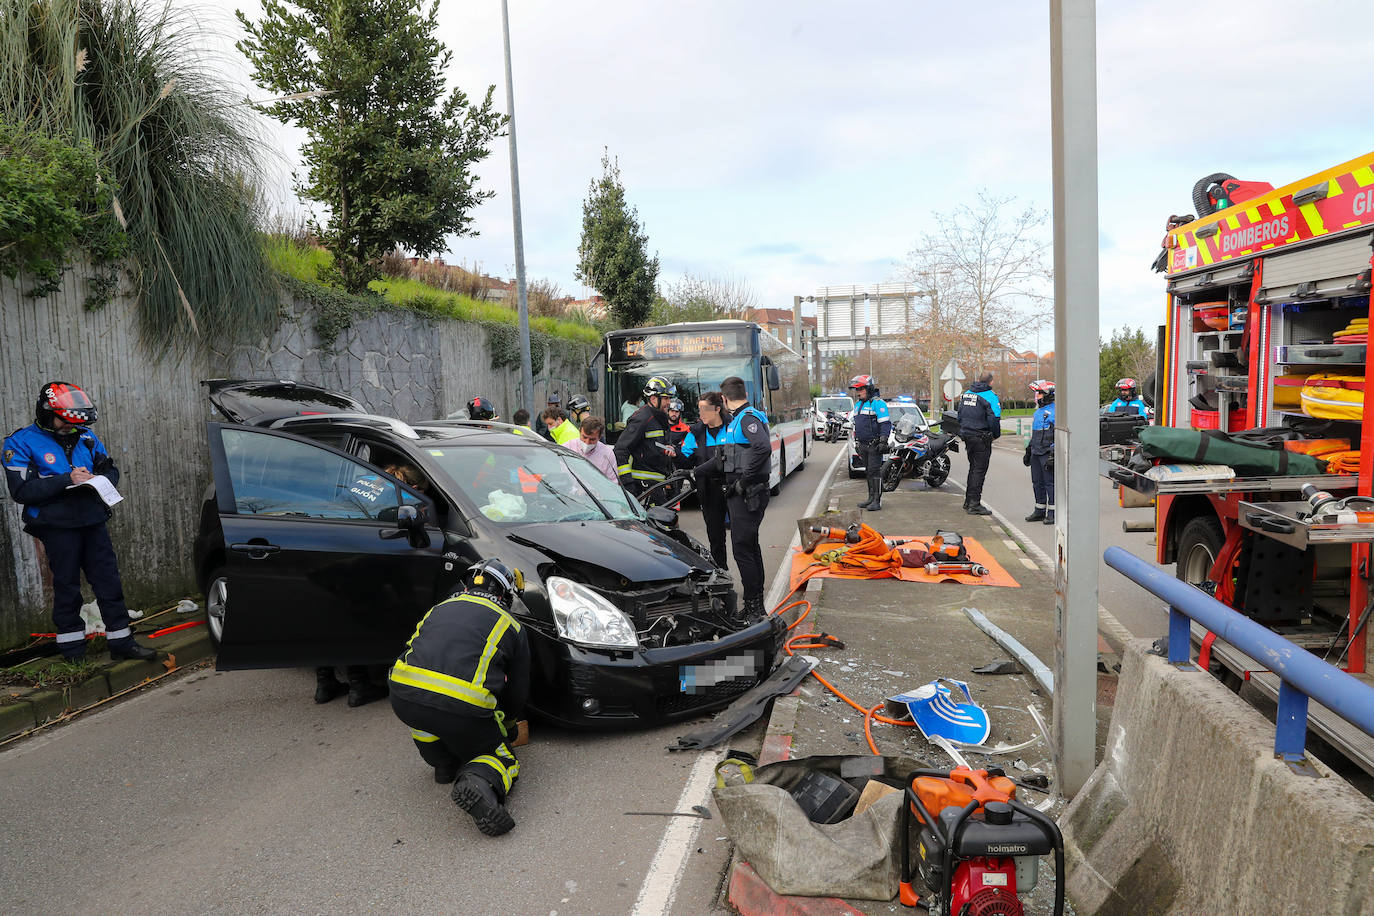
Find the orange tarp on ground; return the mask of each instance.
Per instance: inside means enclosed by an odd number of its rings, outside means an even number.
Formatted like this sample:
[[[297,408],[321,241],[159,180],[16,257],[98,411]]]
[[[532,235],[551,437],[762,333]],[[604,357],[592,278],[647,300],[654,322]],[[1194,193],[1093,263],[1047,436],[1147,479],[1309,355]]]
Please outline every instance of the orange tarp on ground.
[[[845,546],[841,541],[823,541],[817,545],[813,554],[806,554],[798,547],[794,553],[789,586],[795,588],[804,576],[856,579],[875,578],[896,578],[906,582],[925,583],[955,582],[965,584],[1010,587],[1020,587],[1014,579],[977,540],[971,537],[963,537],[964,544],[971,560],[987,568],[988,575],[980,577],[965,574],[930,576],[920,567],[900,567],[890,572],[883,570],[878,573],[836,573],[828,565],[817,562],[816,555]],[[908,542],[905,546],[920,546],[926,540],[910,536],[895,536]]]

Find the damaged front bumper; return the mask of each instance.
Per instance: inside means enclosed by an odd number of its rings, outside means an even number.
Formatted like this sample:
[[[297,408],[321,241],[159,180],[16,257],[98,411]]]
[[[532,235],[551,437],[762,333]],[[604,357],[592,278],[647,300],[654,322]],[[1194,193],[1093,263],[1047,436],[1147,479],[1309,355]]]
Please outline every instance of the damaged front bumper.
[[[533,650],[558,689],[532,699],[532,705],[547,718],[565,725],[603,728],[626,727],[664,723],[693,717],[724,707],[770,674],[783,643],[786,625],[780,617],[771,615],[753,625],[713,640],[684,645],[626,651],[582,648],[532,632]]]

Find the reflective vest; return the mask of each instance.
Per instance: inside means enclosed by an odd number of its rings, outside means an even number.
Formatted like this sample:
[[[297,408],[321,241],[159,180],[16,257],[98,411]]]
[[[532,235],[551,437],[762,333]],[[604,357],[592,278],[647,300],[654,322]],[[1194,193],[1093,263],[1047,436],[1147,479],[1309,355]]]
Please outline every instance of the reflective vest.
[[[521,649],[519,643],[524,640],[520,624],[497,604],[482,596],[464,593],[449,598],[433,607],[420,622],[405,651],[389,673],[390,688],[395,696],[462,715],[481,716],[497,709],[498,699],[506,685],[506,671]]]

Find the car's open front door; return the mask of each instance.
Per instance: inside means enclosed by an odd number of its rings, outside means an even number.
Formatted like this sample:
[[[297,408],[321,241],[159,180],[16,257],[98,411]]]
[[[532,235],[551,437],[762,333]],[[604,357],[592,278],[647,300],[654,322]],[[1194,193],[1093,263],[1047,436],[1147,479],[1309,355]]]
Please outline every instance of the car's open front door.
[[[428,499],[380,470],[325,445],[278,431],[212,422],[207,425],[226,560],[222,573],[227,591],[218,666],[227,668],[387,663],[395,659],[429,604],[415,582],[433,582],[440,566],[444,534],[433,525],[434,508]]]

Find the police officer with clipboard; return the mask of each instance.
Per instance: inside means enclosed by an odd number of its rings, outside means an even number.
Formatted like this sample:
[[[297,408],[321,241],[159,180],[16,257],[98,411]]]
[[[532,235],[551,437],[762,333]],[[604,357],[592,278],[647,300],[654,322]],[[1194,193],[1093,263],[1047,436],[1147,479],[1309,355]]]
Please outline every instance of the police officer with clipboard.
[[[720,390],[733,417],[718,440],[722,449],[733,556],[739,571],[746,615],[752,617],[764,614],[764,567],[758,535],[769,497],[772,450],[767,418],[749,403],[745,382],[738,376],[723,380]]]

